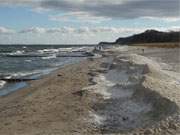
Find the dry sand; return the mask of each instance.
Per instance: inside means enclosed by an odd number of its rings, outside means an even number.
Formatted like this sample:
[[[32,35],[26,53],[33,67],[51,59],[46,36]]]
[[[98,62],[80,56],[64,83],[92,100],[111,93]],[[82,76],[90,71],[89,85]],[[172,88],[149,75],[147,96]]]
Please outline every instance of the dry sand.
[[[180,101],[180,85],[178,81],[178,75],[173,72],[169,72],[162,70],[160,65],[146,57],[131,53],[136,53],[140,50],[136,48],[123,48],[114,50],[114,49],[101,52],[104,57],[100,58],[89,59],[77,64],[67,66],[51,74],[44,77],[43,79],[31,82],[29,87],[18,91],[7,96],[0,98],[0,135],[73,135],[98,135],[102,134],[123,135],[141,135],[145,134],[154,135],[180,135],[180,117],[179,113]]]

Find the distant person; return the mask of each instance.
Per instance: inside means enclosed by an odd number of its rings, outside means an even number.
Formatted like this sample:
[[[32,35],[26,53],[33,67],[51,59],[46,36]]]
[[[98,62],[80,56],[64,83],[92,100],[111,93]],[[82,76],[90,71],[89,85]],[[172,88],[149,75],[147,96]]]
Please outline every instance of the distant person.
[[[142,49],[142,53],[144,53],[145,49]]]

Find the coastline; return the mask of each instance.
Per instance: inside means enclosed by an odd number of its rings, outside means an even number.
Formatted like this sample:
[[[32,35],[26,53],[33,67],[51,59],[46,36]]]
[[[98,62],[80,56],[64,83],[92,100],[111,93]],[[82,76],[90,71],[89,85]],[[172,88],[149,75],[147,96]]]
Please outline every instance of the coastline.
[[[22,135],[26,134],[30,135],[39,134],[75,134],[79,132],[84,133],[92,134],[94,131],[87,131],[88,129],[86,128],[82,119],[88,111],[89,106],[87,101],[83,102],[82,98],[74,93],[89,85],[89,78],[88,73],[91,68],[96,68],[99,64],[98,60],[93,61],[89,60],[85,60],[79,63],[66,66],[50,74],[43,77],[42,79],[33,81],[29,83],[29,87],[19,90],[8,95],[0,98],[0,122],[0,134],[4,134],[8,135],[17,134]]]
[[[28,134],[26,135],[44,134],[42,135],[51,134],[55,135],[64,134],[75,134],[73,135],[85,134],[89,135],[96,134],[134,134],[130,131],[141,134],[155,134],[154,130],[158,130],[156,134],[165,134],[169,127],[165,125],[164,130],[160,128],[161,124],[154,129],[141,128],[141,124],[136,127],[129,127],[131,131],[127,130],[129,125],[123,125],[119,119],[115,122],[122,124],[123,130],[116,127],[113,123],[101,124],[103,121],[99,115],[103,114],[107,115],[107,118],[110,118],[111,113],[104,114],[110,110],[103,109],[110,104],[110,108],[114,111],[113,115],[119,117],[116,113],[121,113],[122,116],[124,112],[116,112],[116,105],[114,110],[108,100],[111,102],[117,103],[119,99],[122,101],[121,95],[124,95],[127,100],[126,106],[120,105],[120,106],[125,108],[130,105],[129,109],[134,106],[128,104],[130,100],[128,96],[132,94],[131,91],[125,92],[115,93],[115,99],[112,98],[112,92],[109,97],[108,93],[105,93],[105,99],[102,92],[96,91],[103,86],[102,90],[107,89],[104,86],[111,87],[112,84],[108,85],[109,81],[114,82],[127,79],[128,74],[123,74],[125,71],[140,75],[144,74],[144,62],[149,60],[136,55],[123,55],[119,57],[120,51],[108,50],[103,53],[104,57],[84,60],[79,63],[66,66],[45,76],[41,79],[30,82],[29,87],[17,91],[6,96],[0,98],[0,122],[0,134],[11,135],[17,134],[20,135]],[[142,80],[138,78],[131,78],[133,82],[138,80],[138,84],[143,84],[140,88],[146,86],[146,90],[135,91],[135,96],[132,101],[135,101],[139,98],[144,101],[143,96],[147,96],[147,93],[151,91],[150,86],[154,87],[154,81],[157,81],[154,75],[151,74]],[[168,99],[168,93],[169,87],[163,91],[157,87],[156,87],[155,91],[160,93],[160,99],[163,98]],[[169,128],[173,135],[177,130],[179,130],[179,125],[173,125],[175,129]],[[131,53],[141,52],[141,50],[136,49],[131,51],[127,50]],[[178,97],[174,97],[173,103],[178,105],[179,101],[176,101]],[[135,111],[135,115],[139,122],[139,114],[142,114]],[[139,58],[145,59],[140,63],[136,63]],[[162,105],[158,99],[156,104],[160,104],[158,107]],[[115,72],[111,72],[113,69],[121,71]],[[120,76],[114,77],[119,73],[123,72]],[[169,118],[162,112],[157,112],[165,115],[165,118]],[[125,65],[123,70],[118,68]],[[123,121],[126,121],[127,117],[123,117]],[[148,112],[149,108],[142,110]],[[111,78],[105,78],[107,73],[109,73],[107,76]],[[177,90],[173,94],[179,94]],[[148,72],[144,76],[152,69],[147,68]],[[109,79],[101,81],[102,78]],[[156,80],[151,80],[154,76]],[[172,109],[176,112],[176,107]],[[150,123],[146,123],[148,128]],[[127,70],[128,68],[132,68],[132,70]],[[121,84],[115,84],[116,87]],[[108,120],[110,121],[114,120],[114,118]],[[162,86],[161,81],[158,83]],[[129,63],[130,59],[133,63]],[[141,103],[139,107],[143,107]],[[148,78],[151,82],[149,84]],[[154,95],[152,97],[155,101]],[[170,94],[170,101],[172,98]],[[154,121],[150,124],[153,125]],[[124,61],[121,61],[123,57]],[[140,72],[142,68],[143,72]],[[103,84],[104,81],[107,84]],[[162,103],[166,103],[164,100]],[[128,109],[124,110],[128,112]],[[116,133],[112,132],[116,130]],[[134,67],[130,65],[135,65]],[[114,88],[114,83],[112,87]],[[139,106],[139,101],[137,103]]]
[[[33,73],[32,71],[32,75],[19,77],[15,78],[4,78],[0,79],[5,82],[4,83],[1,87],[0,93],[0,97],[6,96],[16,92],[17,91],[23,89],[28,88],[29,84],[30,84],[36,80],[41,80],[41,79],[46,77],[55,72],[56,72],[61,69],[67,66],[68,66],[79,63],[80,62],[84,60],[82,59],[83,60],[78,60],[74,62],[69,63],[61,65],[61,66],[56,67],[43,70],[38,70],[42,72],[40,72],[37,74],[33,74]],[[4,86],[5,85],[7,86]]]

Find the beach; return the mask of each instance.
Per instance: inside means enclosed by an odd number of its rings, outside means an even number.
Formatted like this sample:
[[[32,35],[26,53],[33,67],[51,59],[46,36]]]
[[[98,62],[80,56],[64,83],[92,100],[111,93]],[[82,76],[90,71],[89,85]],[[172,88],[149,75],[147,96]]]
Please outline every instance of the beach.
[[[81,132],[81,133],[86,132],[87,129],[83,129],[84,125],[85,126],[81,119],[85,114],[88,107],[84,101],[77,95],[72,93],[80,90],[84,87],[88,85],[88,69],[95,65],[94,61],[92,65],[86,61],[79,64],[71,65],[56,72],[44,78],[44,79],[32,82],[29,88],[22,89],[10,95],[1,98],[1,103],[0,108],[1,112],[0,134],[23,134],[21,135],[28,134],[69,134]]]
[[[177,66],[174,71],[172,70],[164,70],[167,69],[166,64],[159,64],[159,62],[149,58],[149,54],[155,51],[148,48],[136,47],[129,47],[125,46],[106,49],[97,53],[102,57],[88,58],[78,63],[67,65],[43,77],[42,79],[29,82],[29,86],[5,96],[0,97],[0,134],[5,135],[87,135],[99,135],[103,134],[112,135],[163,135],[180,135],[180,116],[179,112],[180,102],[180,80]]]

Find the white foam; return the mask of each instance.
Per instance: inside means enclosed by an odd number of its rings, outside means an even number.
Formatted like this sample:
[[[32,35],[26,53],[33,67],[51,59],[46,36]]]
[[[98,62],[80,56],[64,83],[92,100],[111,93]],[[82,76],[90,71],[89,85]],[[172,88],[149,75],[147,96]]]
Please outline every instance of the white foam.
[[[74,51],[73,50],[73,48],[59,48],[59,51],[70,52]]]
[[[33,60],[25,60],[25,62],[31,62]]]
[[[11,79],[13,77],[21,77],[33,75],[38,75],[43,74],[44,75],[49,73],[57,69],[58,68],[50,68],[50,69],[36,70],[28,72],[18,72],[11,75]]]
[[[55,59],[57,57],[56,54],[51,55],[46,57],[42,57],[42,59],[46,60],[49,59]]]
[[[4,88],[2,87],[7,83],[4,81],[0,81],[0,88]]]
[[[80,51],[84,51],[84,52],[88,51],[92,51],[92,46],[91,48],[89,47],[73,47],[71,48],[70,46],[69,48],[65,48],[51,49],[47,49],[37,50],[37,52],[41,54],[45,54],[60,53],[60,52],[63,53],[73,52]]]
[[[35,72],[18,72],[11,75],[11,77],[21,77],[30,75],[38,73],[39,72],[33,71]]]
[[[78,47],[80,48],[75,48],[71,50],[73,51],[87,51],[87,47]]]
[[[20,55],[24,53],[26,51],[22,50],[21,51],[19,50],[16,51],[8,54],[13,55]]]
[[[40,73],[42,71],[40,70],[35,70],[37,71],[27,72],[19,72],[13,73],[6,75],[5,76],[6,79],[14,78],[18,78],[31,75]]]
[[[47,53],[55,53],[59,52],[59,49],[44,49],[42,50],[38,50],[38,53],[42,53],[40,54]]]

